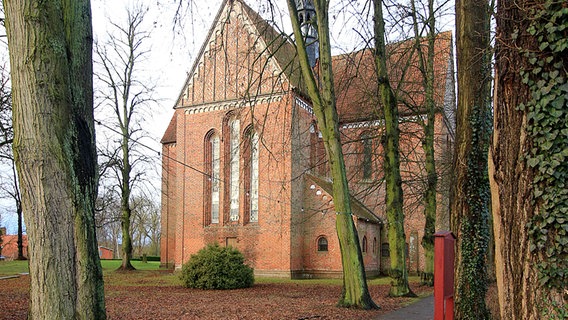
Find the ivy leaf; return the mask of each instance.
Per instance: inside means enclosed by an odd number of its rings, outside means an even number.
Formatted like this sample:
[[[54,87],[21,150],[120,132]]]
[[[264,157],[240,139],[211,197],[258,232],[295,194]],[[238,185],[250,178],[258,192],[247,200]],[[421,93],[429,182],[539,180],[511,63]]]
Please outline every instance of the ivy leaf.
[[[535,157],[536,158],[530,158],[527,162],[528,165],[532,168],[533,168],[538,165],[540,161],[539,160],[539,159]]]

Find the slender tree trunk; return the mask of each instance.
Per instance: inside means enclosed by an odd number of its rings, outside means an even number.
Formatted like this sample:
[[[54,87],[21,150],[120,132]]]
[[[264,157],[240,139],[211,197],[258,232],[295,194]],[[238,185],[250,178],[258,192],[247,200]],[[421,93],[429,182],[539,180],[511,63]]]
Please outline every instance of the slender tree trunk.
[[[30,296],[29,319],[105,319],[102,271],[97,251],[94,218],[94,201],[97,194],[92,91],[92,39],[90,5],[89,1],[44,1],[4,0],[12,76],[14,107],[13,117],[14,129],[14,152],[22,194],[22,204],[27,223],[30,261]]]
[[[568,57],[565,43],[568,36],[568,9],[565,1],[516,1],[504,0],[498,2],[496,21],[497,28],[496,41],[494,115],[494,132],[489,154],[489,174],[491,186],[493,221],[495,242],[496,275],[501,317],[508,320],[533,319],[566,319],[568,315],[567,279],[568,259],[566,247],[568,224],[568,194],[566,186],[568,179],[568,141],[567,73]]]
[[[435,115],[436,107],[434,97],[434,49],[436,33],[435,28],[434,1],[428,0],[427,35],[427,53],[425,58],[422,48],[422,39],[420,36],[418,19],[414,0],[411,1],[414,23],[414,29],[419,65],[423,78],[423,83],[425,94],[425,109],[427,113],[427,120],[424,125],[424,137],[422,145],[425,155],[425,167],[427,180],[426,187],[424,194],[424,210],[425,220],[424,233],[422,241],[425,257],[425,264],[421,279],[423,285],[433,286],[434,264],[434,238],[436,219],[437,201],[436,197],[438,176],[436,170],[434,142]]]
[[[128,143],[129,139],[128,130],[128,123],[127,119],[123,128],[122,141],[123,164],[122,171],[122,181],[121,210],[122,214],[121,217],[122,239],[122,261],[120,269],[123,270],[135,270],[131,263],[133,247],[132,245],[131,222],[131,217],[132,211],[130,205],[130,199],[131,187],[130,176],[131,168],[129,158],[129,150]]]
[[[485,302],[485,297],[487,290],[487,270],[486,263],[488,242],[489,189],[487,174],[487,154],[491,130],[491,73],[491,54],[489,46],[490,30],[490,14],[488,1],[466,0],[457,0],[456,5],[458,100],[455,157],[455,189],[456,195],[452,207],[452,229],[457,236],[455,314],[455,319],[489,319],[489,314]]]
[[[356,228],[353,220],[345,166],[340,138],[339,125],[333,79],[328,13],[329,5],[328,1],[315,1],[315,7],[318,32],[319,52],[320,57],[319,68],[320,81],[317,83],[309,62],[305,42],[302,35],[295,0],[288,0],[288,5],[302,71],[313,106],[328,157],[333,184],[333,197],[336,214],[336,228],[340,246],[343,270],[343,289],[338,305],[345,307],[354,307],[366,309],[378,308],[370,296],[366,280],[363,260]]]
[[[389,293],[390,296],[415,296],[408,285],[408,269],[406,263],[406,238],[404,230],[403,195],[400,171],[399,148],[398,103],[389,81],[386,66],[385,28],[382,9],[382,0],[373,0],[375,16],[374,22],[375,42],[375,62],[377,70],[380,100],[383,107],[385,122],[385,158],[384,165],[386,188],[386,208],[388,228],[388,236],[390,252],[390,277],[393,279]]]

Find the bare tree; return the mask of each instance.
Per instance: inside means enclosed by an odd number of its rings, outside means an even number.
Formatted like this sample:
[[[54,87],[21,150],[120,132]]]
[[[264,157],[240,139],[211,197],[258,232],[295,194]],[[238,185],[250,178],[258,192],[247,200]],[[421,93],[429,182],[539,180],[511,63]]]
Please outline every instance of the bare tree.
[[[340,245],[343,269],[343,286],[342,295],[339,302],[341,306],[369,309],[378,307],[370,296],[366,281],[364,266],[357,232],[352,217],[352,212],[345,165],[342,147],[340,139],[339,124],[334,90],[329,29],[329,1],[303,1],[287,0],[288,6],[302,72],[322,136],[329,164],[333,185],[333,197],[336,214],[336,227]],[[315,53],[308,48],[316,47],[319,52],[319,65],[314,68]],[[315,10],[315,16],[310,16],[308,9],[311,5]],[[298,8],[302,9],[301,22]],[[307,30],[308,34],[303,34],[302,29]],[[314,31],[317,31],[317,44],[315,37]]]
[[[152,97],[153,88],[140,78],[141,67],[150,49],[146,44],[150,36],[144,24],[144,18],[148,8],[141,5],[136,5],[127,10],[125,24],[110,22],[112,29],[108,34],[106,42],[96,44],[95,49],[98,64],[102,70],[97,75],[97,79],[101,84],[101,107],[112,115],[109,121],[102,120],[98,123],[104,125],[118,141],[103,153],[103,157],[114,176],[116,186],[120,193],[121,202],[122,250],[122,263],[120,269],[129,270],[135,269],[130,262],[133,250],[131,225],[132,209],[131,197],[135,185],[143,176],[143,171],[135,169],[149,160],[147,154],[139,151],[138,144],[145,134],[140,125],[149,109],[150,104],[154,101]]]
[[[29,239],[30,269],[30,296],[29,319],[106,319],[102,271],[97,250],[94,220],[94,204],[97,192],[95,138],[94,134],[92,80],[92,38],[90,4],[89,0],[33,2],[16,0],[5,0],[4,4],[10,56],[13,100],[14,152],[22,194],[22,201]]]

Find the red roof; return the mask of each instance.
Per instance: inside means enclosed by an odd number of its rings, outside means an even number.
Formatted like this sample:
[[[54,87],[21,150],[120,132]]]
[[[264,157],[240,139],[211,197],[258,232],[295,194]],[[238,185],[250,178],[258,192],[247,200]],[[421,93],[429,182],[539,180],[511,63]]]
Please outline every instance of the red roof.
[[[176,141],[176,136],[177,118],[179,112],[181,112],[177,109],[172,117],[170,122],[161,140],[161,143],[164,144],[175,143]]]
[[[340,118],[340,122],[354,122],[381,118],[382,110],[379,106],[377,79],[373,53],[371,49],[366,49],[333,57],[334,82],[338,113]],[[388,60],[387,65],[390,84],[398,95],[399,101],[399,110],[402,115],[418,114],[422,113],[424,101],[424,92],[423,77],[419,67],[418,56],[413,49],[415,42],[413,39],[389,45],[387,49]],[[449,31],[437,35],[435,42],[434,69],[435,100],[440,109],[443,105],[448,68],[451,57],[451,47],[452,35]],[[425,55],[427,50],[425,38],[421,43]]]

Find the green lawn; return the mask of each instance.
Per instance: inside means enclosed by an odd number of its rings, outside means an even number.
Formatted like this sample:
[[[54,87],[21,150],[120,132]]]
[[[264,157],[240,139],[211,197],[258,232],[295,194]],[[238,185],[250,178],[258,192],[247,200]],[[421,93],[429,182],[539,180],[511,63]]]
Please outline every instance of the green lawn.
[[[140,285],[164,285],[181,284],[177,273],[165,275],[158,273],[160,262],[154,261],[144,263],[140,261],[132,261],[133,266],[138,270],[149,272],[131,273],[124,274],[115,272],[121,264],[121,260],[101,260],[104,276],[114,283],[130,282],[128,283],[137,283]],[[266,278],[256,277],[255,283],[293,283],[309,285],[318,284],[341,285],[342,279],[310,279],[294,280],[282,278]],[[0,261],[0,277],[3,276],[15,275],[28,272],[28,261]],[[388,277],[382,277],[367,280],[369,285],[386,285],[390,284],[391,279]],[[418,276],[409,277],[409,282],[415,283],[421,281]]]
[[[16,275],[22,273],[27,273],[28,271],[28,261],[19,261],[15,260],[17,261],[0,261],[0,277],[5,276]]]
[[[28,266],[28,261],[18,261],[0,261],[0,276],[4,276],[15,275],[22,273],[26,273],[29,271]],[[134,267],[139,270],[158,270],[161,262],[155,261],[144,263],[140,261],[131,261]],[[102,267],[105,274],[112,271],[116,270],[120,266],[121,262],[120,260],[101,260]]]

